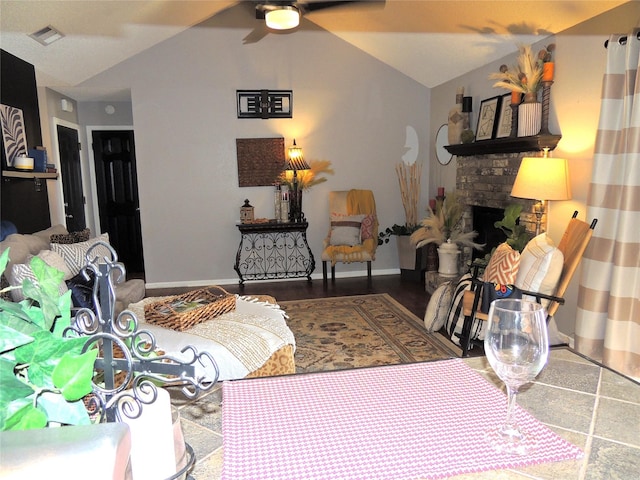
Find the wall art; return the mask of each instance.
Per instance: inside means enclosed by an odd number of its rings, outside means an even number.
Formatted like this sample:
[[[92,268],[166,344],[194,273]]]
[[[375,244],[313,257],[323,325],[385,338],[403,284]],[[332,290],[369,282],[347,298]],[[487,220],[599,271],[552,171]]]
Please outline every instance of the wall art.
[[[502,138],[509,137],[511,132],[512,122],[512,116],[513,110],[510,102],[511,98],[511,94],[506,94],[501,97],[500,108],[497,123],[495,138]]]
[[[0,122],[2,130],[3,152],[7,168],[13,168],[14,164],[14,160],[17,156],[22,154],[27,155],[28,150],[27,145],[23,113],[21,109],[6,105],[0,103]]]
[[[273,186],[285,165],[285,157],[284,138],[248,138],[244,139],[236,139],[237,155],[238,179],[240,187],[259,186]]]
[[[495,129],[497,125],[496,121],[500,106],[501,100],[501,96],[497,96],[482,101],[480,108],[476,132],[476,141],[485,140],[489,140],[495,137]]]
[[[263,119],[274,118],[292,118],[292,90],[236,90],[237,102],[237,114],[238,118],[259,118]]]

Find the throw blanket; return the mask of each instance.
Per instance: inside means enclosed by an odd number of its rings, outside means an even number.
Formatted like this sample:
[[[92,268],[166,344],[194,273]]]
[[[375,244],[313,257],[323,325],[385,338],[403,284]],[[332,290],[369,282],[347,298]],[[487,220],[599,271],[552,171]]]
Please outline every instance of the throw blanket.
[[[362,245],[350,246],[341,245],[337,246],[325,245],[325,252],[331,260],[333,266],[339,261],[347,263],[374,260],[377,246],[378,224],[376,212],[375,200],[373,194],[370,190],[365,190],[351,189],[347,195],[347,215],[368,214],[374,214],[373,238],[363,240]]]
[[[243,378],[264,365],[275,352],[286,345],[295,346],[295,339],[285,320],[286,314],[277,304],[263,302],[247,297],[237,296],[235,310],[198,324],[183,332],[179,332],[151,324],[144,323],[144,304],[165,300],[169,297],[152,297],[130,305],[127,309],[133,312],[142,324],[141,328],[150,331],[156,337],[157,345],[170,356],[181,357],[180,350],[187,345],[192,345],[200,351],[208,351],[215,360],[220,370],[219,380],[225,380]],[[212,376],[203,367],[196,365],[196,375]]]

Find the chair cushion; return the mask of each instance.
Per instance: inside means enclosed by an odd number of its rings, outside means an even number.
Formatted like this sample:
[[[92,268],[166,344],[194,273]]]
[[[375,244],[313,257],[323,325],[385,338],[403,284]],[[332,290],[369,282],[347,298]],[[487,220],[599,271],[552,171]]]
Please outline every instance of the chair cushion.
[[[331,222],[330,239],[329,244],[335,246],[341,245],[354,246],[362,243],[361,232],[361,226],[365,215],[353,215],[349,216],[337,215],[332,215]]]
[[[72,244],[60,244],[50,243],[51,250],[61,255],[69,268],[73,276],[77,275],[87,262],[85,257],[89,249],[96,243],[100,241],[109,243],[109,238],[107,233],[86,241]],[[104,257],[111,258],[111,252],[105,247],[99,247],[92,252],[100,258]]]
[[[509,284],[514,284],[520,263],[520,253],[506,243],[501,243],[496,249],[492,255],[486,268],[483,275],[482,280],[486,282],[499,283],[504,285]]]
[[[447,314],[450,306],[453,290],[452,282],[445,282],[435,290],[430,299],[425,312],[424,321],[427,332],[431,333],[439,331],[443,326],[447,318]]]
[[[551,238],[545,233],[537,236],[530,241],[522,252],[520,259],[520,264],[516,278],[515,284],[518,288],[535,292],[552,295],[555,291],[557,284],[562,272],[564,258],[562,253],[554,244]]]

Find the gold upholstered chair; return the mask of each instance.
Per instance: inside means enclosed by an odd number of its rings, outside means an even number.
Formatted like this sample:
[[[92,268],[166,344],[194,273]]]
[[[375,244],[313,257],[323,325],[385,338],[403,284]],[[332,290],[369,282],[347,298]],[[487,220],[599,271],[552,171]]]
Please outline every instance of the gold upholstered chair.
[[[330,226],[328,234],[323,243],[323,251],[321,257],[323,264],[323,280],[327,282],[327,263],[331,262],[331,278],[335,281],[335,267],[336,263],[366,262],[368,278],[371,278],[371,263],[375,258],[378,234],[378,223],[374,196],[371,190],[352,189],[348,191],[333,191],[329,193]]]

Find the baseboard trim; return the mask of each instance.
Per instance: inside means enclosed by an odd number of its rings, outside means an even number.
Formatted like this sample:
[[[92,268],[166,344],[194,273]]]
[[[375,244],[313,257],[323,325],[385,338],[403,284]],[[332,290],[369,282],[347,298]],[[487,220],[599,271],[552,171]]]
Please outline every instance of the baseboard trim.
[[[144,284],[147,289],[176,288],[188,288],[192,287],[196,288],[213,285],[223,285],[238,284],[238,278],[222,279],[198,280],[167,282],[148,282]],[[336,278],[345,278],[366,277],[367,273],[366,269],[363,270],[336,272]],[[400,268],[393,269],[372,270],[372,276],[400,275]],[[270,280],[247,280],[243,283],[248,284],[261,283],[266,281],[277,282],[297,281],[304,280],[304,276],[300,278],[272,279]],[[323,280],[322,271],[311,275],[312,280]]]

